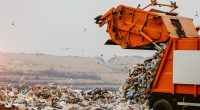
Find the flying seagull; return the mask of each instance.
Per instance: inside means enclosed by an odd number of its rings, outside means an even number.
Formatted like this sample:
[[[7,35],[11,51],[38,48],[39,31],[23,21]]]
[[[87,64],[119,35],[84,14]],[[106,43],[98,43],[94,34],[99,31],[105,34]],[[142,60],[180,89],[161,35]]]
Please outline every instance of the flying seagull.
[[[199,16],[198,13],[198,12],[197,10],[195,16]]]
[[[87,30],[87,28],[84,28],[83,31],[84,34]]]
[[[18,86],[21,87],[25,84],[24,75],[22,75],[20,81],[19,79],[19,83]]]
[[[16,26],[16,25],[15,21],[12,21],[11,24],[12,26]]]
[[[91,30],[91,27],[86,27],[84,28],[83,29],[83,33],[85,33],[89,30]]]

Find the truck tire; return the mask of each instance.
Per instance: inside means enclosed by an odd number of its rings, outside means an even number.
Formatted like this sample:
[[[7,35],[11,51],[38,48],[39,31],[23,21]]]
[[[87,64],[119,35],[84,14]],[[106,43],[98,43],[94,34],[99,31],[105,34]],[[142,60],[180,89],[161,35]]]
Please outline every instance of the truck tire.
[[[160,99],[156,101],[153,105],[153,110],[173,110],[173,106],[166,100],[164,99]]]

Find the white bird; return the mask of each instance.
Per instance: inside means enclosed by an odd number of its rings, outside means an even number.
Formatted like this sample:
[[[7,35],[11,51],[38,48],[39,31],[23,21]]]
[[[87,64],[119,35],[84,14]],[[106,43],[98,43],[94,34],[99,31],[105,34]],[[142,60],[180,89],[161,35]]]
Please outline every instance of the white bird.
[[[63,51],[68,50],[71,48],[63,48],[60,50],[65,50]]]
[[[22,75],[20,82],[23,83],[24,83],[24,75]]]
[[[87,28],[84,28],[83,31],[84,34],[87,30]]]
[[[65,48],[65,50],[68,50],[70,48]]]
[[[16,25],[15,21],[12,21],[11,24],[12,26],[16,26]]]
[[[71,74],[70,72],[67,72],[66,75],[67,76]]]
[[[25,84],[24,75],[22,75],[20,80],[19,81],[19,85],[18,83],[19,87],[21,87]]]
[[[102,57],[97,57],[98,60],[97,63],[98,61],[105,62],[104,58]]]
[[[97,64],[101,64],[101,61],[97,61],[96,60]]]
[[[86,27],[84,28],[83,29],[83,33],[86,33],[86,31],[91,30],[91,27]]]
[[[69,89],[72,89],[72,85],[70,85]]]
[[[50,81],[49,86],[53,86],[53,82],[51,82]]]
[[[66,82],[68,83],[72,81],[74,79],[70,79]]]
[[[195,16],[199,16],[198,13],[198,12],[197,10]]]

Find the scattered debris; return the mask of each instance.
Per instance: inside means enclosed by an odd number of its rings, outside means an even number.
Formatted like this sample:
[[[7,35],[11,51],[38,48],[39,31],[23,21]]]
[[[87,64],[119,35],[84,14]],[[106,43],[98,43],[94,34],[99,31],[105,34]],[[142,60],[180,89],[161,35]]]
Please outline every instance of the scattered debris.
[[[152,83],[163,54],[160,50],[151,58],[144,61],[144,64],[138,64],[131,70],[127,79],[125,83],[119,88],[119,92],[113,92],[106,90],[101,89],[103,88],[97,88],[89,90],[84,91],[76,89],[72,89],[72,87],[63,87],[50,85],[44,86],[39,85],[30,87],[27,89],[21,90],[14,88],[11,84],[0,88],[0,110],[130,110],[149,110],[149,100],[148,100],[151,89]]]

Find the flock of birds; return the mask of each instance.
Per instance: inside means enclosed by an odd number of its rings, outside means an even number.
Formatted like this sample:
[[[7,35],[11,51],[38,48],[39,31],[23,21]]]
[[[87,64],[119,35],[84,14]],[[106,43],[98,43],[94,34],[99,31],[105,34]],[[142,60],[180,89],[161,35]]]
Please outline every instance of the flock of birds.
[[[22,75],[19,81],[19,86],[23,86],[25,83],[24,79],[24,75]],[[106,61],[103,59],[103,54],[101,54],[100,57],[97,58],[100,60],[96,61],[98,64],[102,64],[101,63]],[[89,30],[91,30],[91,28],[90,27],[87,27],[83,28],[83,33],[85,33]],[[16,27],[16,22],[13,20],[10,24],[11,26]],[[197,10],[196,11],[194,16],[199,17],[199,14]],[[64,51],[71,49],[69,48],[62,48],[62,50],[66,50]],[[81,51],[86,51],[83,49],[81,49]],[[69,79],[69,83],[71,80],[73,79]],[[70,74],[66,74],[67,76]],[[115,57],[117,57],[116,55]]]

